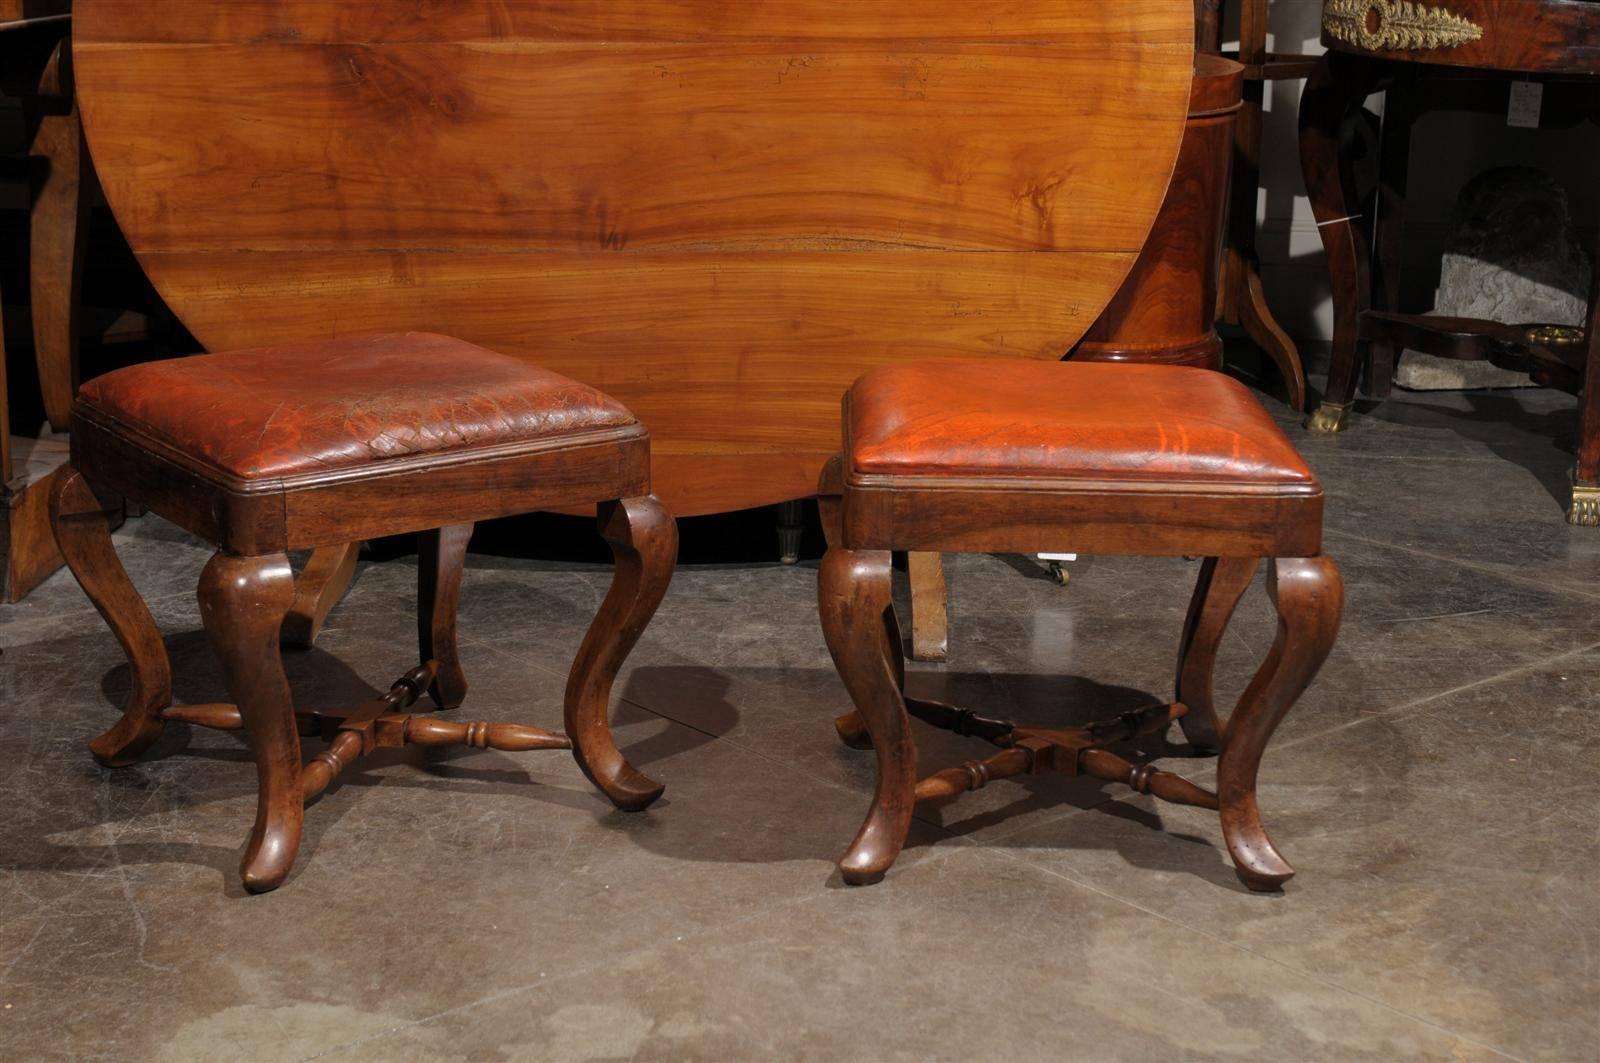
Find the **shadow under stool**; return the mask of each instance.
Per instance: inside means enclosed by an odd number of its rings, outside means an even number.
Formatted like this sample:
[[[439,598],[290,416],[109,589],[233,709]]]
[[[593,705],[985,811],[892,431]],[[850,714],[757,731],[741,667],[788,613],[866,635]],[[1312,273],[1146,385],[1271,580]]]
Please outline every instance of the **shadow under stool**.
[[[649,435],[624,407],[592,387],[461,341],[423,332],[336,340],[147,363],[102,376],[84,385],[72,411],[71,468],[52,493],[53,529],[70,569],[116,635],[131,662],[132,692],[120,721],[90,744],[96,759],[110,767],[130,764],[157,739],[166,720],[247,732],[260,779],[258,809],[240,870],[246,890],[269,891],[285,881],[298,850],[304,809],[345,767],[378,747],[460,745],[511,751],[570,748],[585,773],[619,809],[640,810],[664,789],[629,765],[612,738],[607,717],[613,679],[659,604],[672,575],[677,545],[676,523],[650,492]],[[457,649],[456,612],[468,542],[476,521],[541,510],[592,504],[617,562],[613,584],[580,646],[565,689],[565,735],[523,725],[452,721],[406,712],[425,694],[440,709],[460,706],[468,688]],[[365,705],[296,712],[281,663],[280,634],[296,594],[288,552],[405,533],[419,534],[418,634],[421,664],[396,681],[389,693]],[[199,580],[199,605],[208,641],[221,663],[232,704],[173,705],[170,663],[154,619],[123,568],[91,484],[104,484],[218,547]],[[303,764],[301,734],[326,738],[328,747]]]
[[[1342,610],[1342,582],[1334,562],[1321,553],[1323,490],[1278,426],[1242,384],[1210,370],[1172,366],[968,359],[910,363],[876,369],[859,378],[844,399],[844,450],[823,472],[819,492],[828,547],[819,573],[819,609],[827,644],[856,709],[835,721],[846,744],[876,750],[877,786],[865,823],[838,864],[847,883],[864,884],[881,880],[903,847],[916,803],[950,798],[996,779],[1050,770],[1121,782],[1165,800],[1219,810],[1225,842],[1241,880],[1253,890],[1275,890],[1294,873],[1264,830],[1256,800],[1257,769],[1272,733],[1316,673],[1334,643]],[[903,650],[891,599],[891,551],[1035,553],[1064,546],[1083,553],[1205,557],[1184,628],[1174,700],[1079,729],[1032,728],[905,695]],[[1276,640],[1233,712],[1223,721],[1213,703],[1213,672],[1223,632],[1264,557],[1270,563],[1267,586],[1279,618]],[[1107,748],[1140,735],[1163,732],[1176,721],[1195,752],[1218,755],[1216,792]],[[999,746],[1000,753],[919,779],[909,716]]]

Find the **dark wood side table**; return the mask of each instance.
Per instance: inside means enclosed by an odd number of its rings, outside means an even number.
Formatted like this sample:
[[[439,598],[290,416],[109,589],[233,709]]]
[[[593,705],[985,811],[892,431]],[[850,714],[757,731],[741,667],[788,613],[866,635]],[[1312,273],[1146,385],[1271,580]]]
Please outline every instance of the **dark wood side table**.
[[[1600,335],[1600,268],[1596,274],[1586,328],[1426,317],[1396,313],[1398,244],[1404,200],[1405,166],[1386,164],[1372,217],[1364,211],[1353,180],[1347,133],[1371,93],[1425,78],[1475,82],[1477,91],[1466,94],[1479,108],[1498,84],[1497,106],[1508,107],[1512,83],[1522,79],[1546,86],[1546,105],[1572,114],[1573,88],[1590,97],[1600,82],[1600,0],[1446,0],[1440,3],[1403,3],[1398,0],[1324,0],[1323,41],[1329,50],[1309,80],[1301,109],[1301,153],[1307,183],[1328,258],[1335,305],[1334,346],[1327,391],[1307,426],[1314,430],[1339,431],[1352,408],[1359,374],[1369,396],[1387,396],[1397,350],[1406,347],[1445,357],[1487,361],[1531,374],[1536,383],[1580,395],[1579,445],[1569,522],[1600,527],[1600,385]],[[1410,91],[1398,95],[1400,113],[1386,116],[1385,150],[1397,156],[1410,122]],[[1380,247],[1376,287],[1372,257],[1374,239]]]

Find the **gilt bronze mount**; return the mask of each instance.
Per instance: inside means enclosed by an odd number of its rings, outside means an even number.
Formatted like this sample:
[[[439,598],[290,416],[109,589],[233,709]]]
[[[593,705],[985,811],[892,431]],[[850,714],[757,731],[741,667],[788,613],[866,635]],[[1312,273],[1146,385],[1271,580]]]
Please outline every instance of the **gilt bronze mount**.
[[[1334,39],[1369,50],[1403,50],[1422,51],[1454,48],[1482,39],[1483,27],[1443,7],[1432,7],[1409,0],[1326,0],[1323,19],[1323,30]]]

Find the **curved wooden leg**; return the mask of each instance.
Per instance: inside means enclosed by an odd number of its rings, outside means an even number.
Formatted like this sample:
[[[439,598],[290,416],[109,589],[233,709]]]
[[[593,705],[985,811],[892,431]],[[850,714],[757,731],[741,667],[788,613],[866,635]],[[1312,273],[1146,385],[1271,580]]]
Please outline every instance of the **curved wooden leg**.
[[[229,693],[238,707],[255,756],[259,787],[257,815],[241,866],[242,883],[249,892],[265,892],[280,885],[293,865],[300,840],[303,812],[300,748],[290,691],[282,669],[279,635],[283,619],[294,598],[294,579],[286,554],[246,557],[217,552],[202,571],[198,592],[201,616],[211,647],[220,661]]]
[[[347,592],[355,574],[360,551],[360,543],[348,543],[337,546],[315,549],[297,580],[295,597],[281,631],[281,640],[285,648],[305,650],[312,648],[328,615]]]
[[[827,463],[819,479],[818,498],[819,516],[828,547],[842,546],[842,458],[836,456]],[[852,709],[834,718],[834,725],[839,737],[849,748],[868,749],[873,745],[865,721],[858,711]],[[896,627],[896,633],[892,643],[894,650],[893,656],[898,686],[904,692],[904,665],[903,652]]]
[[[1307,407],[1307,386],[1304,368],[1297,346],[1277,322],[1268,306],[1257,262],[1252,258],[1244,263],[1243,292],[1238,312],[1240,324],[1245,328],[1255,343],[1268,355],[1279,371],[1285,383],[1289,405],[1297,412],[1304,413]]]
[[[1253,580],[1261,559],[1252,558],[1208,558],[1203,562],[1185,625],[1180,651],[1175,699],[1190,710],[1179,722],[1185,737],[1199,752],[1215,754],[1221,747],[1221,727],[1214,703],[1214,673],[1216,656],[1220,643],[1238,603]]]
[[[468,687],[457,648],[457,618],[461,583],[467,550],[474,528],[472,522],[426,531],[419,534],[418,593],[418,632],[421,661],[436,660],[439,667],[429,695],[438,708],[451,709],[463,703]]]
[[[1218,792],[1223,833],[1239,877],[1253,891],[1275,890],[1295,872],[1273,845],[1260,819],[1256,795],[1257,772],[1264,749],[1274,730],[1319,669],[1330,650],[1338,630],[1342,609],[1342,582],[1337,568],[1330,558],[1276,558],[1269,569],[1268,586],[1280,619],[1275,644],[1228,722],[1218,768]]]
[[[110,767],[130,765],[159,737],[163,726],[161,714],[172,702],[171,668],[157,624],[117,557],[107,516],[85,478],[70,467],[59,477],[50,497],[52,525],[56,542],[73,575],[117,637],[129,661],[132,689],[122,716],[115,726],[89,743],[96,760]]]
[[[1399,312],[1404,261],[1404,234],[1408,210],[1409,154],[1415,119],[1415,73],[1403,66],[1386,93],[1381,130],[1380,173],[1377,197],[1373,268],[1373,304],[1378,311]],[[1370,341],[1362,375],[1365,394],[1381,400],[1390,396],[1400,351],[1393,339],[1385,337]]]
[[[915,805],[916,754],[901,690],[899,632],[894,617],[891,590],[891,554],[886,551],[854,551],[831,545],[822,562],[819,577],[819,613],[830,652],[877,754],[877,786],[863,826],[838,864],[846,883],[859,885],[878,882],[895,860],[905,842]]]
[[[895,611],[891,608],[884,619],[889,660],[897,689],[904,698],[906,672],[903,635]],[[836,732],[845,745],[851,748],[864,750],[873,748],[873,739],[866,720],[858,710],[853,709],[834,718],[834,725]]]
[[[1300,149],[1303,172],[1328,261],[1334,306],[1334,342],[1327,388],[1320,406],[1307,422],[1309,429],[1324,431],[1340,431],[1354,398],[1361,317],[1368,308],[1371,294],[1368,220],[1359,216],[1352,170],[1341,144],[1348,120],[1358,112],[1365,98],[1378,83],[1377,67],[1368,61],[1335,52],[1320,60],[1302,95],[1300,115]]]
[[[570,673],[565,695],[565,724],[578,765],[618,808],[628,812],[645,809],[659,797],[665,788],[630,766],[616,745],[608,721],[611,688],[617,673],[655,612],[671,580],[677,554],[678,528],[670,513],[652,496],[602,503],[597,510],[601,534],[611,546],[617,564],[613,583],[582,643]]]
[[[78,377],[79,336],[78,321],[88,227],[96,182],[86,149],[63,42],[51,58],[29,110],[35,128],[30,153],[45,160],[42,177],[34,190],[31,218],[30,280],[35,353],[47,417],[54,430],[67,430]]]

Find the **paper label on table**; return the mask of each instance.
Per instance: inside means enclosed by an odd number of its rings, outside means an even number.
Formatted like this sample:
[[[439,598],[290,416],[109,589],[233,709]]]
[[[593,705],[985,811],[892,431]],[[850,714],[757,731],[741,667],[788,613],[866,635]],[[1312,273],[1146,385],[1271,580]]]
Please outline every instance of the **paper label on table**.
[[[1521,128],[1538,128],[1540,124],[1544,84],[1536,82],[1512,82],[1507,122],[1509,126]]]

